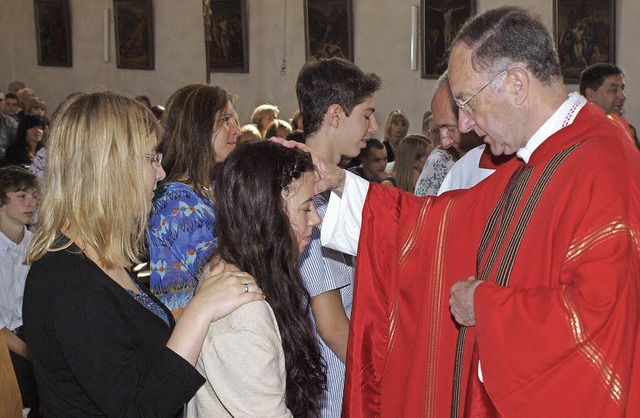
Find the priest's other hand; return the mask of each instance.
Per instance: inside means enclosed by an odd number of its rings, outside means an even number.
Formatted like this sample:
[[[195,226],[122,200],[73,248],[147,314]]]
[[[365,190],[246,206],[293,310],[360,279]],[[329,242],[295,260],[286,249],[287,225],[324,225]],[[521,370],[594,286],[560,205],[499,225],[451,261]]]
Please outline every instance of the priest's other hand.
[[[449,301],[451,313],[458,324],[465,326],[475,326],[474,302],[474,294],[477,287],[484,282],[471,277],[467,280],[454,283],[451,288]]]

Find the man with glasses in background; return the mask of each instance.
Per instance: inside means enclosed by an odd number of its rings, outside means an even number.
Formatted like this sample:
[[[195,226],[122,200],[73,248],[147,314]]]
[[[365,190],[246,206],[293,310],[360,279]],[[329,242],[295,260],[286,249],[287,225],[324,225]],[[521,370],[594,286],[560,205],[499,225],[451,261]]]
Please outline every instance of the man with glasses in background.
[[[480,145],[483,141],[474,133],[461,133],[457,126],[458,120],[456,107],[450,89],[447,72],[445,72],[438,81],[431,103],[434,124],[439,133],[440,145],[431,152],[416,183],[415,194],[421,196],[436,195],[443,181],[458,159],[463,156],[470,150]]]
[[[422,122],[422,134],[430,140],[434,147],[438,147],[440,144],[440,133],[433,119],[433,114],[431,110],[427,110],[423,115]]]
[[[474,131],[464,133],[460,133],[462,138],[477,138],[481,144],[465,153],[453,166],[446,175],[441,184],[437,194],[438,195],[451,190],[467,189],[472,187],[493,173],[498,166],[509,160],[512,156],[494,156]],[[495,77],[475,94],[467,100],[467,103],[493,82],[498,77]],[[454,99],[453,102],[456,107],[456,117],[460,105]],[[448,91],[450,95],[450,86]]]
[[[640,322],[640,156],[621,125],[577,93],[567,94],[552,36],[543,22],[522,8],[507,6],[487,11],[465,23],[452,45],[449,67],[450,90],[460,110],[458,124],[462,132],[477,132],[495,155],[515,155],[475,188],[425,198],[367,183],[329,166],[316,188],[334,188],[322,231],[324,244],[359,256],[348,351],[349,357],[344,400],[346,416],[396,416],[613,417],[640,416]],[[382,210],[388,212],[384,222],[375,222]]]

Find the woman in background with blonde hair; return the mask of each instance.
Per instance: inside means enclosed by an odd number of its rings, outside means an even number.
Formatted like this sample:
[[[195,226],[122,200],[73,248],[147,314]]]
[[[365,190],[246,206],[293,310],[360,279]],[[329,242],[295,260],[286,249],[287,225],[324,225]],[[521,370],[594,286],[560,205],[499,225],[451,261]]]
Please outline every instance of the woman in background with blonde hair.
[[[382,133],[382,141],[387,150],[388,163],[395,161],[398,146],[401,140],[407,135],[409,127],[409,121],[405,112],[399,108],[390,112],[385,123]]]
[[[175,416],[205,381],[193,367],[210,323],[224,316],[246,302],[263,298],[252,277],[244,273],[226,273],[206,281],[184,312],[177,326],[169,311],[137,281],[128,268],[138,261],[144,238],[146,221],[156,183],[165,176],[161,163],[163,156],[156,151],[158,124],[153,114],[135,99],[111,93],[94,93],[73,96],[60,105],[53,118],[45,172],[45,184],[39,223],[27,253],[27,263],[33,263],[26,281],[23,307],[25,334],[45,416],[115,416],[120,417]]]
[[[414,188],[426,161],[429,155],[434,148],[430,141],[422,135],[409,135],[400,141],[397,151],[396,159],[393,171],[391,175],[383,179],[382,184],[392,185],[406,191],[413,193]]]
[[[269,125],[278,117],[279,113],[279,107],[269,104],[263,104],[256,107],[253,112],[251,118],[251,123],[255,124],[261,134],[264,139],[265,137],[265,133]]]

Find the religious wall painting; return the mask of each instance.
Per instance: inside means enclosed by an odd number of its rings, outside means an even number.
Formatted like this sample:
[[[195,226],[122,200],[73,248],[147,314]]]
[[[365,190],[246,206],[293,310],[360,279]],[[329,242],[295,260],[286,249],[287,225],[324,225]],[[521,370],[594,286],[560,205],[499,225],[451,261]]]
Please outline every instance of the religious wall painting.
[[[305,0],[305,33],[306,55],[307,61],[313,58],[317,59],[321,58],[340,57],[353,61],[354,57],[353,50],[353,29],[352,0]]]
[[[118,68],[126,69],[153,70],[155,65],[152,0],[113,0],[114,10],[115,33],[116,43],[116,62]]]
[[[421,36],[422,52],[421,56],[422,66],[421,74],[422,78],[437,78],[447,69],[448,52],[451,44],[457,33],[467,19],[475,14],[476,8],[476,0],[421,0]]]
[[[72,53],[71,38],[70,15],[69,4],[68,0],[34,0],[34,7],[38,65],[45,66],[72,67]]]
[[[207,43],[209,59],[209,72],[228,72],[249,73],[248,25],[246,0],[204,0],[205,9],[210,8],[205,11],[205,30],[209,30],[210,36],[204,37]]]
[[[565,83],[578,83],[581,71],[589,65],[602,62],[609,63],[615,63],[615,0],[554,0],[554,34]]]

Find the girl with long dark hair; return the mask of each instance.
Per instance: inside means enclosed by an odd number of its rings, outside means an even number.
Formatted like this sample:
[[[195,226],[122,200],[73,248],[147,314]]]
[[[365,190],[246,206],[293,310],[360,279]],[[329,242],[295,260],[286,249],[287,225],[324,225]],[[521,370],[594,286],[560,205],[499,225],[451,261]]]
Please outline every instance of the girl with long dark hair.
[[[198,392],[187,408],[189,416],[235,416],[304,417],[317,416],[326,381],[323,362],[309,315],[309,295],[302,283],[299,271],[299,258],[303,248],[309,243],[312,229],[321,220],[313,204],[313,164],[309,155],[295,148],[291,149],[268,141],[253,141],[242,145],[228,157],[216,179],[216,199],[218,248],[213,263],[222,260],[213,270],[223,270],[233,264],[254,277],[268,300],[245,305],[210,328],[197,363],[197,369],[207,377],[207,383]]]

